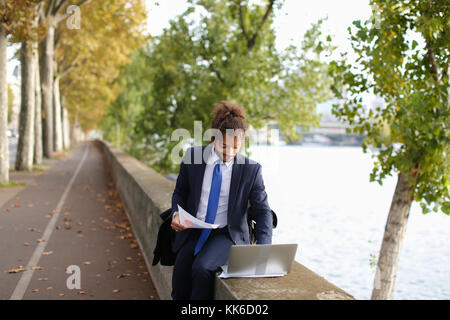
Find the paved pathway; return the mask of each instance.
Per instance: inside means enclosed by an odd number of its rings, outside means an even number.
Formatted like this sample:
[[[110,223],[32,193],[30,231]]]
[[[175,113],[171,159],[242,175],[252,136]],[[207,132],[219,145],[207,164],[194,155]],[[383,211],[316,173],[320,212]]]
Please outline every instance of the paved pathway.
[[[27,181],[26,187],[0,188],[0,299],[158,299],[157,294],[153,285],[140,250],[132,232],[131,227],[109,175],[106,159],[95,142],[86,141],[73,148],[63,157],[58,160],[47,160],[40,167],[45,170],[41,172],[12,172],[10,176],[12,181]],[[74,287],[77,283],[78,269],[80,288],[69,289],[67,285]],[[67,269],[75,271],[66,273]]]

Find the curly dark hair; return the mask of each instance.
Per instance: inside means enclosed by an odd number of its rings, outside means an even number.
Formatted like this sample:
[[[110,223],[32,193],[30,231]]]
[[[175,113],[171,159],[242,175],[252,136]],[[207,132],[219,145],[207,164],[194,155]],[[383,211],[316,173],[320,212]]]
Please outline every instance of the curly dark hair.
[[[245,111],[243,107],[237,104],[226,101],[221,101],[221,102],[214,104],[214,109],[212,112],[213,119],[212,120],[211,128],[220,130],[222,134],[226,134],[226,129],[233,129],[235,130],[240,129],[245,132],[247,128],[246,118]],[[211,142],[214,141],[214,136],[211,137]]]

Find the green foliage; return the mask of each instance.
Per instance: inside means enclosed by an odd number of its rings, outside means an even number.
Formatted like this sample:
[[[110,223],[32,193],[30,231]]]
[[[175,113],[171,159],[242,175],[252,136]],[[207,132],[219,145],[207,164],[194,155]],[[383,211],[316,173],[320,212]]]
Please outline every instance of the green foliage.
[[[358,55],[357,64],[348,63],[344,54],[342,59],[331,64],[330,71],[335,77],[333,88],[336,95],[342,99],[342,104],[334,106],[333,113],[340,118],[346,120],[354,126],[354,131],[367,136],[362,143],[365,152],[369,146],[378,148],[377,159],[371,175],[371,181],[377,181],[381,184],[384,177],[394,171],[399,171],[407,174],[414,193],[414,200],[419,201],[424,213],[441,209],[445,214],[450,214],[450,168],[449,153],[450,121],[448,93],[448,81],[450,46],[449,22],[449,7],[447,1],[432,0],[426,1],[372,0],[371,4],[379,9],[376,23],[355,21],[349,30],[353,48]],[[372,92],[384,99],[386,106],[369,109],[363,106],[362,94]]]
[[[133,133],[126,129],[124,144],[132,154],[145,161],[156,169],[166,172],[176,171],[178,164],[171,161],[169,152],[179,141],[171,141],[171,133],[178,128],[187,129],[193,137],[194,121],[202,121],[203,132],[210,127],[212,105],[222,100],[235,101],[245,107],[249,124],[258,129],[269,121],[276,121],[287,136],[297,138],[296,125],[310,126],[318,124],[319,119],[315,105],[331,97],[329,86],[331,82],[326,72],[328,67],[322,60],[324,54],[333,51],[329,41],[322,39],[320,29],[322,21],[314,25],[306,34],[301,50],[293,46],[281,53],[275,49],[275,33],[272,27],[272,0],[267,5],[251,4],[247,1],[192,1],[189,9],[170,23],[170,27],[164,30],[162,35],[153,39],[147,49],[143,49],[134,57],[130,71],[124,72],[123,95],[111,107],[107,129],[110,139],[114,141],[113,119],[124,110],[131,110],[135,121]],[[126,98],[125,91],[134,95]]]

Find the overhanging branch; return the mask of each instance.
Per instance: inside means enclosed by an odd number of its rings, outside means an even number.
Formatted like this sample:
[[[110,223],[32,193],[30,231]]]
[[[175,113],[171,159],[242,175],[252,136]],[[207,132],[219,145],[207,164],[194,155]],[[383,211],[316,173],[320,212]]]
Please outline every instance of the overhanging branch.
[[[247,42],[247,51],[251,51],[255,44],[256,44],[256,40],[258,35],[264,24],[267,20],[270,14],[273,10],[273,5],[274,7],[275,0],[269,0],[265,13],[262,18],[256,30],[252,36],[250,38],[245,26],[243,16],[243,12],[242,7],[243,9],[241,2],[238,0],[239,4],[239,21],[240,27],[245,38]]]

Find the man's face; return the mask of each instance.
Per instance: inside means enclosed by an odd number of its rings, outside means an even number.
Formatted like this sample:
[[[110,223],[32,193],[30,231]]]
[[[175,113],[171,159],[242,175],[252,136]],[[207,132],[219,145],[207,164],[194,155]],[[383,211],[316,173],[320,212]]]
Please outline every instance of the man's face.
[[[241,147],[243,139],[241,135],[232,135],[224,134],[214,141],[216,151],[219,157],[225,162],[231,161],[237,153]]]

